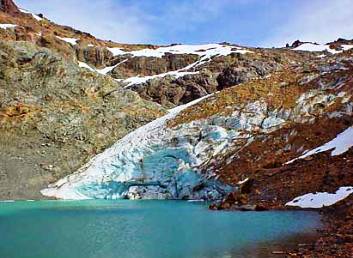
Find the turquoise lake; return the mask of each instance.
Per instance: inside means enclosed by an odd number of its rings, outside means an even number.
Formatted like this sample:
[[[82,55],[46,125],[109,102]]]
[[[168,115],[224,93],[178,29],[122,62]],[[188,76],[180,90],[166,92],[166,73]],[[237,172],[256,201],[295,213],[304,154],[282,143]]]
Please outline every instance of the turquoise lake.
[[[317,213],[300,211],[239,212],[209,211],[206,203],[178,201],[131,201],[125,200],[115,201],[94,200],[90,201],[72,201],[0,202],[0,258],[7,258],[138,258],[161,258],[242,257],[265,257],[264,253],[258,253],[254,251],[297,238],[302,234],[313,232],[320,226],[320,218]]]

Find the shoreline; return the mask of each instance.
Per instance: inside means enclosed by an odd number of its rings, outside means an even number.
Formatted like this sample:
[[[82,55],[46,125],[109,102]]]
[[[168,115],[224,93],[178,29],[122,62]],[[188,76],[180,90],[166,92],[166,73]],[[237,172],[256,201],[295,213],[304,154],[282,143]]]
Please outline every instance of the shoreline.
[[[334,205],[321,209],[322,228],[319,230],[318,235],[313,244],[307,243],[310,245],[303,246],[299,246],[296,248],[291,250],[287,250],[287,252],[291,252],[293,257],[352,257],[353,245],[353,197],[352,195]]]
[[[254,246],[249,246],[245,248],[238,252],[232,253],[232,255],[236,255],[233,257],[238,257],[240,254],[243,257],[251,257],[266,258],[279,257],[277,258],[292,256],[296,254],[294,250],[298,247],[312,247],[319,236],[318,228],[314,231],[316,232],[299,233],[285,238],[272,241],[265,242],[261,244]]]

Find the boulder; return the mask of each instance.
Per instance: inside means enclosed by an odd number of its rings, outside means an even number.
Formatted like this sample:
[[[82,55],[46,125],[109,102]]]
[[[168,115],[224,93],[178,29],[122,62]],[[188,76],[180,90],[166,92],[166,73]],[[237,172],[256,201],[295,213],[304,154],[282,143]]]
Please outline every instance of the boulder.
[[[75,47],[77,59],[88,64],[98,68],[102,68],[110,65],[110,62],[113,57],[113,55],[111,51],[104,47],[85,47],[77,46]]]
[[[273,62],[255,60],[253,61],[247,61],[241,65],[244,66],[235,65],[237,66],[231,66],[225,69],[219,74],[217,78],[218,86],[218,90],[219,90],[250,81],[251,80],[259,77],[263,77],[267,75],[278,68],[277,64]]]

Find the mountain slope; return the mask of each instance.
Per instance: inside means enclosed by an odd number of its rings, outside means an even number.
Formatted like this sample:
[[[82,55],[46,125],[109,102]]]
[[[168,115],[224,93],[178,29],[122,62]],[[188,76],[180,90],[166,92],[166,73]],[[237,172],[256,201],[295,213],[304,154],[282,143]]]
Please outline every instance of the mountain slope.
[[[38,47],[30,41],[16,41],[7,39],[0,41],[0,136],[0,199],[22,199],[41,198],[40,189],[79,168],[89,159],[132,130],[162,115],[165,111],[156,104],[143,100],[134,92],[121,88],[119,84],[109,77],[88,71],[79,67],[75,61],[62,55],[55,49]],[[15,13],[15,19],[25,22],[29,20],[37,22],[31,15]],[[9,31],[13,32],[12,28],[1,30],[5,35]],[[0,16],[13,17],[6,13],[0,12]]]

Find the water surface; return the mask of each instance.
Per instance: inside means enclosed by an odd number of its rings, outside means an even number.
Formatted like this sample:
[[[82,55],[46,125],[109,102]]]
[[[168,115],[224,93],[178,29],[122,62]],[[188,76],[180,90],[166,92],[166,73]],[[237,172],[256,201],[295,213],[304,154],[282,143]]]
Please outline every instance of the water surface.
[[[266,244],[277,243],[282,239],[288,239],[299,234],[313,232],[319,225],[319,214],[311,212],[221,212],[209,211],[206,204],[180,201],[130,201],[126,200],[114,201],[93,200],[91,201],[47,201],[0,203],[0,257],[13,258],[142,258],[164,258],[235,257],[254,257],[249,251]]]

